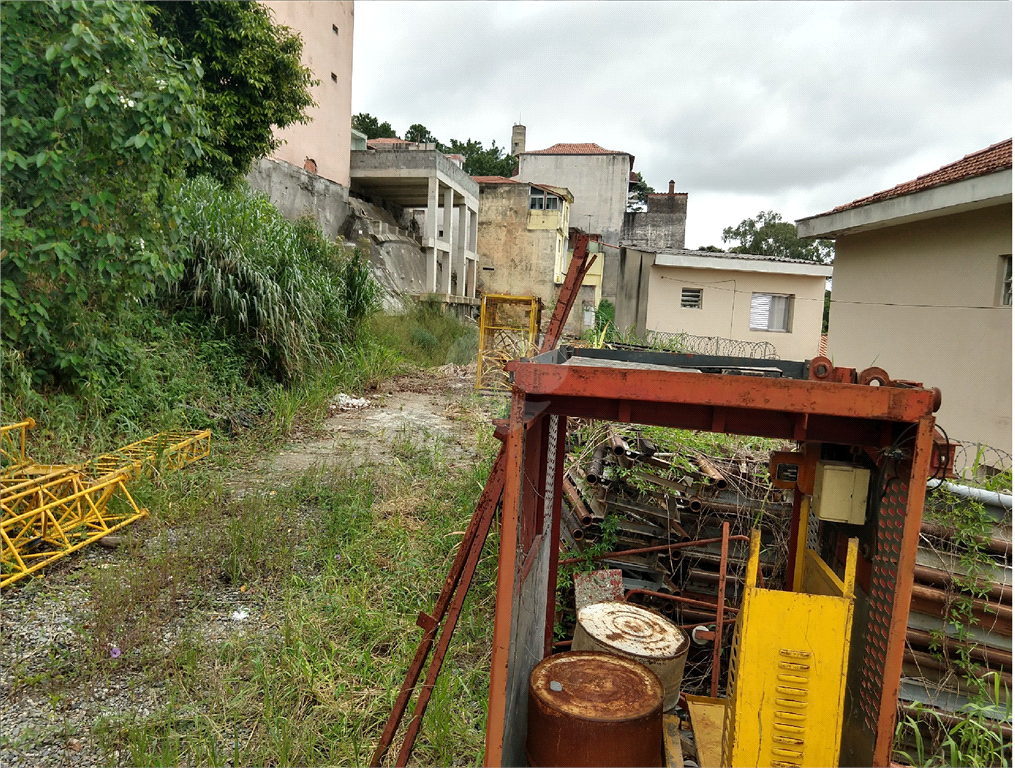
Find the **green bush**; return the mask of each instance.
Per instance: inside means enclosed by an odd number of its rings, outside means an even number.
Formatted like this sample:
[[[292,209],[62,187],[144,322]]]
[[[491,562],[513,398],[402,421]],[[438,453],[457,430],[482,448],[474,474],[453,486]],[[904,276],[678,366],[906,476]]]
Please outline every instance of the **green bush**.
[[[2,334],[4,342],[14,347],[35,381],[82,384],[113,351],[103,333],[109,322],[105,314],[127,297],[146,296],[180,275],[180,265],[174,248],[175,218],[164,198],[186,164],[200,156],[208,127],[200,107],[200,66],[177,61],[169,44],[152,32],[147,11],[134,2],[52,2],[0,4],[0,127],[2,131],[0,217],[3,234]]]
[[[409,362],[425,367],[438,366],[450,362],[465,364],[474,360],[478,342],[478,332],[475,326],[460,321],[454,314],[443,312],[438,301],[408,299],[404,311],[398,314],[375,316],[370,325],[371,334],[382,344],[396,350]]]

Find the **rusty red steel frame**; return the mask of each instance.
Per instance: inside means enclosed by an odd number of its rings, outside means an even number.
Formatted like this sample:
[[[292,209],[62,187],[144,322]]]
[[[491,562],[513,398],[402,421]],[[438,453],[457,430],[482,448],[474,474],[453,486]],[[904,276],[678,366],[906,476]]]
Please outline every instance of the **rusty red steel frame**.
[[[851,704],[844,727],[841,765],[889,765],[924,493],[933,446],[934,414],[940,404],[940,393],[915,382],[892,381],[885,375],[872,378],[821,357],[798,363],[656,353],[637,350],[560,349],[507,364],[513,376],[512,402],[503,451],[505,466],[485,758],[485,765],[512,765],[525,763],[526,693],[530,670],[553,649],[545,639],[548,610],[554,602],[559,549],[553,539],[559,523],[560,471],[554,440],[569,416],[609,421],[795,440],[817,456],[822,450],[873,463],[871,509],[860,538],[869,545],[858,575],[858,619],[854,620],[847,683]],[[820,530],[830,538],[821,556],[836,562],[836,542],[850,532],[825,523]],[[725,615],[721,598],[716,605],[716,651],[720,647]],[[792,531],[800,520],[801,508],[796,504]]]
[[[420,613],[417,622],[424,633],[371,760],[370,766],[380,766],[396,734],[439,630],[440,637],[417,700],[395,764],[402,767],[407,764],[451,639],[503,490],[505,481],[506,455],[502,445],[491,471],[431,615]],[[573,256],[540,348],[542,354],[556,347],[583,281],[597,255],[588,253],[589,236],[578,232],[573,243]],[[556,516],[559,521],[559,508]]]

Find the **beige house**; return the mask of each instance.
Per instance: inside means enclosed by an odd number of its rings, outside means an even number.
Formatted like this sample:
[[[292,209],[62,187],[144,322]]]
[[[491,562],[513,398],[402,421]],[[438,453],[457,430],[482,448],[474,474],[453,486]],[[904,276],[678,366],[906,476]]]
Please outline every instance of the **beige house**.
[[[271,157],[299,168],[305,168],[348,189],[350,185],[351,113],[351,95],[353,52],[354,5],[352,0],[313,0],[297,2],[281,0],[263,0],[263,4],[272,11],[274,22],[289,27],[299,33],[303,41],[302,63],[312,71],[319,84],[309,89],[317,106],[307,109],[310,122],[275,130],[275,136],[285,142]]]
[[[516,180],[497,176],[478,176],[472,178],[479,186],[479,203],[477,249],[483,293],[539,297],[547,307],[552,303],[566,271],[569,219],[573,198],[568,189],[540,184],[522,183]]]
[[[815,262],[745,254],[681,250],[656,254],[648,278],[646,329],[652,331],[771,343],[778,358],[789,360],[805,360],[817,356],[820,344],[826,279],[832,275],[832,267]]]
[[[904,184],[797,222],[799,237],[835,239],[835,277],[830,311],[828,349],[834,364],[859,368],[882,367],[892,378],[914,380],[942,389],[942,407],[936,416],[951,438],[990,446],[1012,452],[1012,331],[1011,298],[1012,248],[1012,140],[1008,139]]]

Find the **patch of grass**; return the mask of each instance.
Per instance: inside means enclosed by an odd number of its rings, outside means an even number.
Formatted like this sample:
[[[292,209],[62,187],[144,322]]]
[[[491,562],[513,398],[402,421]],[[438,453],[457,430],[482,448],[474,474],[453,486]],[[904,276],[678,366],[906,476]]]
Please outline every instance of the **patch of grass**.
[[[435,301],[417,301],[409,299],[403,312],[399,314],[374,316],[369,323],[369,329],[379,343],[398,351],[408,362],[425,367],[439,366],[451,362],[461,365],[475,361],[478,350],[478,328],[473,324],[462,323],[454,314],[442,312],[440,303]]]
[[[494,445],[484,448],[485,460],[457,467],[432,439],[406,433],[398,443],[398,461],[382,469],[310,470],[285,486],[235,499],[222,491],[212,470],[187,483],[183,473],[144,485],[137,493],[154,512],[146,530],[127,543],[131,556],[119,568],[96,569],[91,575],[90,627],[104,674],[119,674],[128,667],[168,683],[168,706],[148,719],[107,719],[96,732],[109,755],[116,749],[130,765],[361,765],[368,762],[421,634],[414,624],[420,610],[430,610],[488,474]],[[482,758],[495,580],[496,542],[490,537],[413,754],[421,765],[476,764]],[[219,642],[207,635],[209,598],[225,584],[230,595],[241,584],[249,586],[251,619]],[[168,647],[160,641],[166,628],[183,621],[185,627]],[[106,645],[116,641],[123,654],[111,665]]]

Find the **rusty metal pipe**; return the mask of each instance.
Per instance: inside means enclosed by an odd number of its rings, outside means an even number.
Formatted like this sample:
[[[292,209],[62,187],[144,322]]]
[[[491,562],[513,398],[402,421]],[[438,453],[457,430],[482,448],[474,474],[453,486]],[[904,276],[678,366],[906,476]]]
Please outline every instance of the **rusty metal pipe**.
[[[921,598],[946,606],[949,602],[954,602],[958,596],[936,588],[914,583],[912,589],[912,597]],[[1010,623],[1013,616],[1011,607],[995,604],[981,599],[969,598],[973,611],[996,617]]]
[[[1012,669],[1012,653],[987,647],[977,644],[960,641],[947,637],[937,639],[929,632],[912,628],[907,628],[906,637],[908,642],[929,648],[933,644],[939,644],[942,650],[946,653],[950,651],[967,653],[971,657],[976,657],[990,664],[995,664]]]
[[[608,442],[613,453],[617,456],[626,456],[630,449],[626,441],[611,430],[608,432]]]
[[[703,474],[709,478],[717,489],[722,490],[728,488],[728,481],[718,468],[711,462],[704,458],[695,456],[694,460]]]
[[[951,726],[959,725],[968,722],[967,718],[961,718],[932,707],[907,705],[899,701],[899,709],[918,718],[928,720],[932,725],[939,719],[943,724]],[[995,722],[994,726],[1003,734],[1005,738],[1010,740],[1012,736],[1012,728],[1001,722]]]
[[[601,445],[596,448],[591,461],[586,471],[585,477],[586,481],[589,485],[595,485],[602,481],[604,472],[605,458],[607,451],[607,445]]]
[[[583,526],[591,523],[593,518],[576,487],[565,474],[562,482],[562,486],[567,497],[571,511]]]
[[[720,651],[722,644],[722,634],[724,613],[725,586],[729,536],[729,523],[724,521],[722,531],[721,558],[720,564],[718,592],[717,597],[715,638],[712,663],[711,697],[716,698],[718,694]]]
[[[904,658],[909,661],[921,667],[947,672],[953,669],[947,662],[936,657],[931,654],[912,650],[908,646],[904,651]],[[1003,672],[982,668],[973,672],[978,677],[988,677],[994,674],[1000,675],[1001,679],[1010,689],[1012,686],[1012,677],[1011,673]]]
[[[628,591],[625,596],[625,602],[631,597],[637,595],[644,595],[688,605],[705,608],[716,611],[721,609],[729,612],[736,613],[738,609],[731,607],[723,606],[677,595],[657,592],[645,589],[637,588]]]
[[[1011,549],[1011,543],[1006,540],[994,537],[974,537],[976,542],[990,552],[997,554],[1006,555],[1010,553]],[[946,540],[950,540],[954,538],[958,531],[953,528],[929,522],[922,522],[920,532]]]
[[[579,527],[571,530],[571,534],[575,541],[580,541],[585,538],[585,534],[582,528]]]
[[[722,542],[722,538],[716,538],[696,540],[656,546],[611,552],[592,557],[593,561],[612,558],[621,555],[643,554],[653,552],[664,552],[694,546]],[[728,537],[728,541],[749,541],[749,537],[741,535],[732,535]],[[559,565],[565,565],[577,563],[585,558],[570,558],[560,562]]]
[[[948,587],[954,583],[954,577],[949,572],[921,565],[914,565],[914,578],[920,582],[943,587]],[[989,597],[1006,603],[1010,606],[1012,602],[1012,586],[981,580],[977,580],[976,584],[977,588],[988,590]]]

